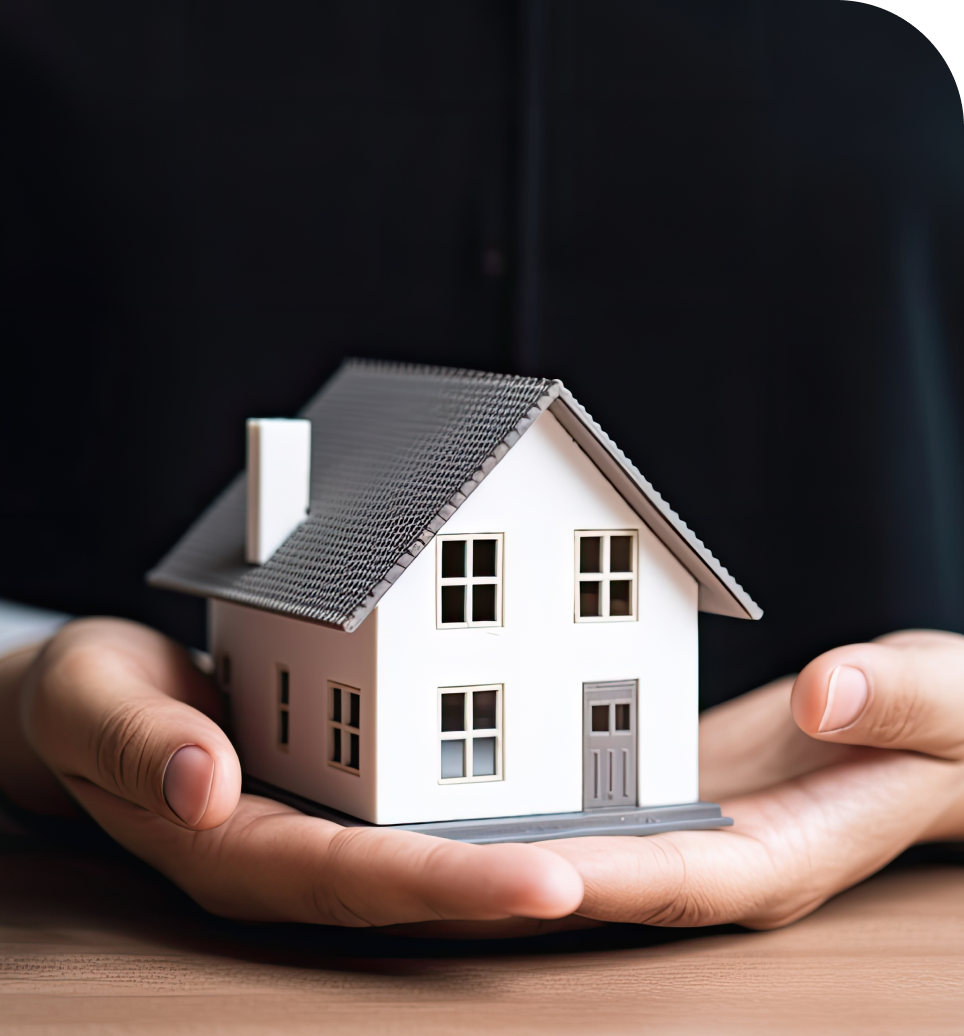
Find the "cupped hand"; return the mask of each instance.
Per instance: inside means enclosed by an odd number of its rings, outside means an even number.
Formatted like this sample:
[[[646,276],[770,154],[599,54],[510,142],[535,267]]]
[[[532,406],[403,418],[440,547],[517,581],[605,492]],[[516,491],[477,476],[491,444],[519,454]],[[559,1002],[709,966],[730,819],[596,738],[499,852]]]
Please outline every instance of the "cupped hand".
[[[4,681],[0,723],[7,731],[0,745],[0,785],[16,803],[41,812],[62,812],[58,791],[61,786],[118,842],[160,870],[206,908],[224,916],[253,920],[298,921],[358,926],[460,919],[482,921],[512,918],[557,918],[573,913],[582,901],[583,883],[571,864],[540,847],[523,845],[475,846],[403,832],[341,826],[308,816],[271,800],[241,793],[241,769],[231,743],[211,717],[217,715],[219,698],[215,687],[176,645],[147,628],[119,620],[97,619],[72,622],[50,641],[23,677]]]
[[[837,648],[813,660],[795,679],[781,680],[706,712],[701,721],[701,798],[721,802],[734,827],[711,832],[677,832],[638,838],[590,838],[544,843],[579,870],[587,891],[578,912],[595,919],[674,926],[736,922],[755,928],[773,928],[803,917],[833,895],[867,877],[915,842],[964,840],[964,638],[943,632],[904,632],[870,643]]]
[[[913,842],[964,837],[964,638],[940,633],[898,633],[875,643],[839,648],[817,658],[795,680],[782,680],[712,710],[701,721],[702,797],[721,801],[737,825],[720,831],[479,847],[397,831],[338,827],[265,799],[240,794],[240,769],[232,746],[215,722],[219,695],[179,648],[149,629],[116,620],[87,620],[69,625],[52,640],[21,679],[15,659],[0,663],[0,786],[20,805],[42,812],[62,811],[64,787],[116,840],[163,872],[211,911],[238,918],[385,926],[452,919],[481,922],[500,935],[534,930],[507,919],[564,917],[577,909],[582,918],[688,926],[733,921],[760,928],[788,923],[879,868]]]

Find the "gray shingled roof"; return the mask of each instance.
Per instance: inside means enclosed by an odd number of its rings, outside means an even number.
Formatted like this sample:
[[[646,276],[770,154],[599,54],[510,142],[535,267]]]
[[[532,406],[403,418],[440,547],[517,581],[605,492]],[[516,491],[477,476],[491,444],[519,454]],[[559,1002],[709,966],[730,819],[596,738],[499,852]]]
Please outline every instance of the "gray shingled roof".
[[[244,562],[245,476],[241,473],[148,576],[151,585],[228,600],[349,630],[356,628],[400,574],[541,413],[550,409],[658,536],[699,581],[701,609],[756,619],[763,613],[557,380],[367,361],[347,361],[299,415],[312,421],[311,501],[308,518],[263,566]]]

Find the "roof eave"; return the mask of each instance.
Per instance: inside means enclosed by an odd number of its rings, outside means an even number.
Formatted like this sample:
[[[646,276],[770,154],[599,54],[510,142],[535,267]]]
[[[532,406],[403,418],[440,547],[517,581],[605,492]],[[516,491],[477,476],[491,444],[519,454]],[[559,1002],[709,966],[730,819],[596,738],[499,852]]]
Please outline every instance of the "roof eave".
[[[764,612],[711,553],[565,387],[561,387],[560,393],[548,409],[629,505],[699,584],[699,611],[758,621]]]

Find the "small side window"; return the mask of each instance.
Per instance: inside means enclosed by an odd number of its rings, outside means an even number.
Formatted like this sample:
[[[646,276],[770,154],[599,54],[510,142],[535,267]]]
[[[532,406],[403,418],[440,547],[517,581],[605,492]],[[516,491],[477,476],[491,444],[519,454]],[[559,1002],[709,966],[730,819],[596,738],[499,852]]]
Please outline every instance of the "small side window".
[[[290,732],[289,728],[290,712],[290,675],[288,669],[279,665],[277,669],[278,727],[278,748],[284,751],[288,750]]]
[[[360,775],[361,749],[361,691],[345,684],[328,681],[329,706],[328,711],[329,743],[328,760],[329,765],[356,775]]]

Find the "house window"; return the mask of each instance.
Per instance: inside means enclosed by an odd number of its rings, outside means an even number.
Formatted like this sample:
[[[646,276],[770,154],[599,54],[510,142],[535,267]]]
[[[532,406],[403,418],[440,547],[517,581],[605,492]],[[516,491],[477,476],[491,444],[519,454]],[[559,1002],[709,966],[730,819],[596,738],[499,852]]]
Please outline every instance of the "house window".
[[[360,691],[344,684],[328,681],[329,765],[356,775],[360,774]]]
[[[499,684],[473,687],[441,688],[439,692],[440,770],[439,784],[493,781],[502,779],[502,688]]]
[[[444,629],[502,625],[502,601],[503,535],[490,533],[466,536],[437,536],[437,628]]]
[[[574,613],[576,622],[633,620],[636,616],[637,535],[635,530],[617,531],[577,531],[575,535],[575,602]]]
[[[289,670],[279,665],[277,671],[279,725],[278,730],[278,747],[286,752],[289,741],[290,680]]]
[[[232,722],[231,679],[231,658],[229,654],[223,654],[220,658],[220,663],[218,669],[220,676],[219,683],[221,710],[220,727],[230,734],[233,726]]]

